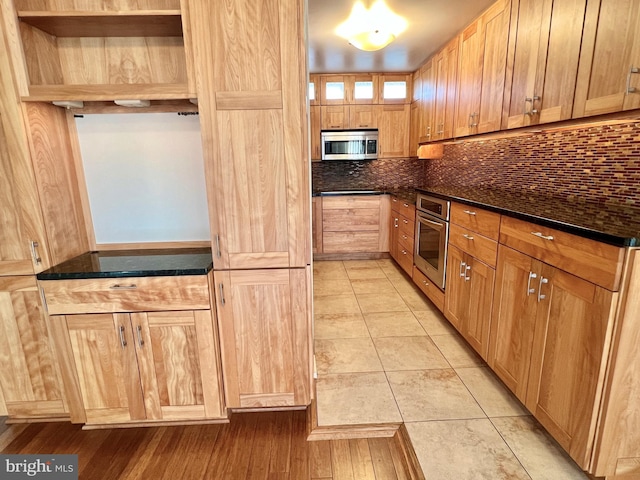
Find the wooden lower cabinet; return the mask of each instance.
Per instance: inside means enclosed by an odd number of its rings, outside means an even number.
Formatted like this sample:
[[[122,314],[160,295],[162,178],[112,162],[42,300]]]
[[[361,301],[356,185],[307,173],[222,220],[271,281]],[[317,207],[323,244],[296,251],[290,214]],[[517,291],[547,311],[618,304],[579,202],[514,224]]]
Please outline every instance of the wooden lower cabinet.
[[[615,294],[592,283],[501,245],[499,249],[491,335],[491,345],[488,362],[498,375],[578,464],[585,470],[589,468],[604,377],[603,365],[608,357],[611,333],[608,327],[614,314]]]
[[[66,324],[73,364],[87,424],[107,424],[150,421],[165,421],[211,419],[225,416],[219,383],[219,368],[211,310],[119,313],[53,316],[52,321]]]
[[[35,277],[31,276],[8,276],[0,278],[0,366],[0,383],[8,415],[13,418],[41,418],[68,417],[69,413],[64,400],[63,391],[54,348],[51,342],[47,319],[43,312],[41,300]]]
[[[412,278],[417,287],[418,287],[441,312],[444,311],[445,295],[443,291],[441,290],[429,279],[414,265],[413,268]]]
[[[495,270],[472,256],[449,243],[447,263],[447,284],[445,292],[445,298],[444,313],[447,318],[483,359],[487,360],[489,344],[489,333],[495,274]]]
[[[226,405],[231,408],[249,408],[307,406],[310,402],[310,375],[311,371],[310,318],[308,304],[309,274],[307,269],[266,269],[268,270],[214,271],[217,310],[220,334]]]

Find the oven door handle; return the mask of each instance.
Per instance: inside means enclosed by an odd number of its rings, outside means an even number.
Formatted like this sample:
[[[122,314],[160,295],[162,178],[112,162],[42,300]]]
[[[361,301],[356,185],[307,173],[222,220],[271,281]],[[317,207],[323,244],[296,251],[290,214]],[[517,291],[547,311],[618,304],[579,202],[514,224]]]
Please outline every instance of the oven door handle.
[[[444,225],[445,224],[437,222],[424,218],[426,217],[420,216],[419,217],[419,221],[427,223],[438,227],[442,228]]]

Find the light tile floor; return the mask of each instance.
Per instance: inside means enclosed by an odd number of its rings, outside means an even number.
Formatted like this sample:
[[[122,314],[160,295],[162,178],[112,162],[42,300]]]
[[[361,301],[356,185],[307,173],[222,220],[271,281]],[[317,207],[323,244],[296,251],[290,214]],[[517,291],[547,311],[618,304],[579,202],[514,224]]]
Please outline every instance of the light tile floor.
[[[392,260],[330,261],[314,263],[315,351],[318,375],[317,386],[318,425],[323,426],[375,424],[404,422],[427,480],[525,479],[536,480],[585,480],[586,476],[526,411],[436,309]]]

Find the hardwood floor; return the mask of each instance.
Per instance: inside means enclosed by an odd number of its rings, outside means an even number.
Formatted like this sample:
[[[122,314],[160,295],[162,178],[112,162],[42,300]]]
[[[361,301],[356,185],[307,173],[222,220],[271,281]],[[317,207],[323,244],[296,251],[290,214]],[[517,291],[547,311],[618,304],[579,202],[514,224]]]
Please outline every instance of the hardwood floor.
[[[409,480],[408,474],[395,440],[390,438],[307,442],[307,417],[304,411],[289,412],[247,413],[233,414],[230,424],[195,426],[94,430],[83,431],[80,426],[63,423],[48,423],[21,425],[12,425],[0,434],[0,452],[5,454],[68,453],[78,454],[80,479],[94,480],[129,479],[234,480],[249,479],[278,480],[356,480]]]

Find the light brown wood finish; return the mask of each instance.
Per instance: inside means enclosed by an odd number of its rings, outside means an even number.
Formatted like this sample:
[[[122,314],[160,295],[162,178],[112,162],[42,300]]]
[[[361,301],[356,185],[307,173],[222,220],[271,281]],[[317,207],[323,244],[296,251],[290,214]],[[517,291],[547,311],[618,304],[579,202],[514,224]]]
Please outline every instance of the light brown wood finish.
[[[409,103],[401,105],[379,105],[374,107],[377,126],[379,133],[378,158],[400,158],[409,156],[409,137],[410,107]]]
[[[483,209],[455,202],[451,202],[450,219],[451,222],[478,233],[493,240],[498,240],[499,236],[501,218],[500,214]]]
[[[445,293],[435,285],[414,265],[413,270],[412,278],[414,282],[418,287],[441,312],[444,312],[445,298]]]
[[[500,242],[524,253],[591,282],[613,291],[618,291],[621,278],[625,249],[553,229],[522,221],[511,217],[503,216],[500,231]]]
[[[613,301],[617,295],[591,283],[549,266],[535,267],[543,279],[547,279],[548,284],[539,284],[545,297],[538,304],[526,406],[578,464],[585,470],[589,468],[604,376],[603,364],[606,360],[611,339],[610,323]]]
[[[79,458],[79,477],[100,480],[115,478],[126,480],[153,478],[161,479],[182,478],[191,480],[218,479],[253,479],[308,480],[327,479],[340,480],[336,472],[365,473],[372,476],[357,476],[364,480],[424,480],[407,465],[405,451],[412,449],[405,437],[346,441],[350,457],[341,456],[347,464],[341,464],[330,454],[335,448],[332,441],[306,442],[306,411],[290,412],[245,413],[234,415],[228,424],[199,426],[96,430],[84,431],[78,426],[63,424],[12,425],[0,438],[0,443],[3,453],[18,454],[48,454],[77,453]]]
[[[4,394],[4,401],[11,417],[68,417],[68,411],[64,402],[61,381],[55,351],[50,341],[48,324],[42,309],[36,281],[33,276],[0,276],[0,366],[0,385]]]
[[[312,197],[312,241],[313,253],[323,253],[323,218],[322,197]]]
[[[493,268],[495,268],[497,259],[497,251],[498,245],[497,241],[493,240],[475,232],[459,226],[451,222],[449,234],[449,244],[455,246]]]
[[[53,315],[83,313],[100,313],[142,311],[209,309],[209,290],[206,277],[202,275],[197,276],[135,277],[108,279],[57,280],[40,281],[47,303],[48,312]]]
[[[314,99],[309,94],[309,104],[312,106],[319,106],[321,103],[320,99],[321,97],[321,87],[320,76],[316,75],[309,75],[309,85],[313,85],[314,93]]]
[[[632,0],[597,0],[588,2],[586,14],[576,89],[573,118],[640,108],[640,74],[631,72],[632,67],[640,68],[640,5]],[[627,93],[627,86],[636,89]]]
[[[421,113],[420,108],[419,101],[411,103],[410,112],[410,120],[409,143],[409,151],[408,149],[409,156],[418,156],[418,150],[420,147],[419,141],[420,131],[420,121]]]
[[[640,298],[637,294],[640,288],[640,250],[632,249],[628,252],[626,280],[618,314],[618,318],[613,336],[612,358],[604,391],[602,406],[601,426],[596,437],[594,461],[592,471],[597,475],[609,475],[614,472],[624,479],[637,477],[640,472],[638,445],[640,445],[640,416],[635,399],[640,397],[640,379],[637,367],[640,357],[638,346],[640,339],[640,326],[637,320],[640,309]]]
[[[434,61],[435,78],[436,78],[434,111],[431,124],[431,140],[439,140],[453,138],[453,129],[455,109],[455,101],[458,59],[459,38],[455,37],[438,54]]]
[[[373,105],[353,105],[349,107],[349,128],[356,129],[370,129],[378,127],[378,119]]]
[[[230,408],[278,407],[310,404],[310,376],[308,343],[309,331],[309,320],[307,310],[306,274],[303,269],[280,270],[260,270],[216,272],[214,276],[218,290],[216,298],[224,376],[226,404]]]
[[[431,130],[435,122],[433,118],[435,113],[436,87],[437,78],[436,61],[436,56],[429,60],[420,68],[421,88],[421,99],[419,103],[420,115],[419,142],[427,142],[436,139],[435,132]]]
[[[503,117],[503,129],[562,120],[571,118],[585,10],[587,0],[546,0],[542,2],[530,0],[515,0],[512,5],[512,14],[510,48],[507,66],[507,79]]]
[[[482,86],[482,68],[484,49],[482,19],[478,19],[468,27],[460,34],[459,43],[457,89],[453,136],[460,137],[477,133],[478,119],[480,112],[480,94]]]
[[[321,107],[321,122],[322,130],[343,130],[349,128],[350,122],[349,106],[343,105],[336,105],[324,106]]]
[[[488,359],[489,337],[494,286],[495,270],[480,261],[472,255],[467,253],[453,245],[449,244],[447,263],[447,284],[445,292],[444,313],[447,318],[465,338],[468,342],[480,355],[484,359]]]
[[[322,156],[321,133],[321,107],[318,105],[310,106],[310,129],[311,161],[320,161]]]
[[[379,90],[378,95],[378,104],[410,104],[411,102],[413,90],[412,85],[412,74],[395,74],[383,73],[378,76],[378,86]],[[384,98],[384,86],[385,82],[406,82],[406,95],[404,98],[396,99]]]
[[[500,244],[498,251],[498,263],[496,275],[491,325],[488,363],[509,389],[524,403],[526,397],[536,316],[536,295],[538,278],[533,279],[528,283],[529,277],[534,268],[534,259]],[[534,293],[528,292],[530,287],[536,287]]]
[[[352,103],[352,97],[348,94],[353,92],[349,84],[350,79],[348,75],[322,75],[320,78],[320,99],[321,105],[346,105]],[[344,97],[340,99],[331,99],[327,98],[326,90],[327,88],[327,83],[342,83],[344,88]]]

